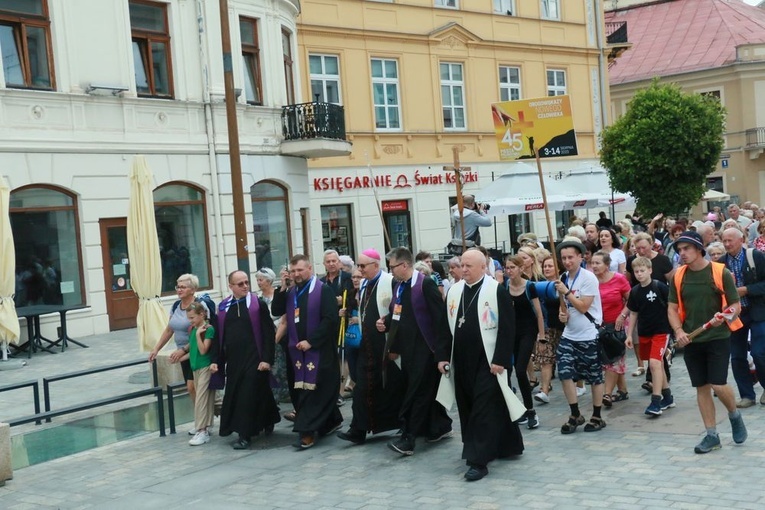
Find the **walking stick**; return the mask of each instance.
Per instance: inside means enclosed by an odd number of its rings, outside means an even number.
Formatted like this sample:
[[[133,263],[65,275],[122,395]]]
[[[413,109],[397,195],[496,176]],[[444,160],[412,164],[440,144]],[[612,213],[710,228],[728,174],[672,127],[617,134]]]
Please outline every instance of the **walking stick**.
[[[346,314],[345,312],[341,318],[338,339],[338,346],[341,351],[341,374],[345,363],[345,359],[344,344],[346,325]],[[342,309],[346,309],[347,293],[347,289],[344,289],[342,296]]]
[[[714,318],[704,324],[687,335],[690,341],[691,341],[696,337],[702,333],[702,332],[712,328],[711,321],[715,319],[724,319],[730,321],[735,317],[735,313],[734,308],[730,307],[721,312],[716,313]]]

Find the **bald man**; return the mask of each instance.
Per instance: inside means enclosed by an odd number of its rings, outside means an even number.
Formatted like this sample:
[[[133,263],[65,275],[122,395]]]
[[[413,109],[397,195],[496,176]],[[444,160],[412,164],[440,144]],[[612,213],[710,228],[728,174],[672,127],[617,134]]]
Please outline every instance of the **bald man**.
[[[488,474],[487,464],[492,460],[522,453],[524,448],[519,425],[512,421],[501,385],[508,387],[509,376],[512,369],[512,361],[515,320],[512,302],[508,292],[492,278],[486,276],[486,257],[477,249],[469,249],[461,257],[463,279],[451,287],[446,299],[448,319],[451,335],[439,344],[436,354],[439,370],[445,377],[452,372],[450,380],[442,379],[442,384],[453,383],[460,418],[464,457],[469,468],[464,477],[469,481],[479,480]],[[446,371],[447,367],[455,367],[453,371]]]

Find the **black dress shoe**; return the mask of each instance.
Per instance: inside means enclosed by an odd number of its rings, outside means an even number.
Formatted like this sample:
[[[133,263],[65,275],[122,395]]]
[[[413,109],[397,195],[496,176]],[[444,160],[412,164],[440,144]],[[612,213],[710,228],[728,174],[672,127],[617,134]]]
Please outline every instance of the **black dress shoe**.
[[[468,481],[476,481],[481,479],[489,473],[487,466],[475,467],[476,466],[468,468],[470,469],[465,473],[464,478]]]
[[[274,424],[269,424],[271,425],[267,425],[264,429],[264,433],[266,436],[270,436],[273,433],[274,429]]]
[[[233,443],[233,449],[238,450],[243,450],[248,449],[251,443],[250,439],[246,439],[241,437],[238,440]]]
[[[339,439],[353,443],[359,445],[364,443],[366,435],[365,433],[354,429],[350,429],[346,432],[339,431],[336,435]]]

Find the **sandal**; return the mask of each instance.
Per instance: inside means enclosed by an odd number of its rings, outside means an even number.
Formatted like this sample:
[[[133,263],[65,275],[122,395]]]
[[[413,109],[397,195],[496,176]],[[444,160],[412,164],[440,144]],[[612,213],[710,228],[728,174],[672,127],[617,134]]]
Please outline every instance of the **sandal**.
[[[645,371],[645,367],[641,366],[637,368],[632,374],[633,377],[638,377],[644,375],[646,370]]]
[[[585,424],[585,418],[581,415],[577,417],[570,415],[568,420],[561,428],[561,434],[570,434],[574,433],[579,426]]]
[[[629,398],[628,392],[624,392],[620,390],[617,390],[617,394],[612,396],[613,402],[618,402],[626,400],[630,399]]]
[[[640,387],[649,393],[652,393],[653,388],[652,387],[652,383],[650,382],[644,382]]]
[[[602,405],[607,408],[611,408],[612,406],[612,395],[608,394],[604,394],[603,397],[602,401]]]
[[[531,389],[533,389],[539,386],[540,382],[537,378],[536,380],[531,380],[529,381]]]
[[[294,422],[296,418],[296,411],[293,410],[288,412],[283,415],[286,420],[292,422]]]
[[[592,432],[599,431],[606,427],[605,421],[601,418],[593,416],[589,421],[584,427],[584,432]]]

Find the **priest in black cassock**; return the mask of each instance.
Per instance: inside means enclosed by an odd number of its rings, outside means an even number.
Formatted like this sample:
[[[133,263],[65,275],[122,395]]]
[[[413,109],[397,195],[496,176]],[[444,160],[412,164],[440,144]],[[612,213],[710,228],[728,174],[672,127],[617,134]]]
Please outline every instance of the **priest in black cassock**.
[[[486,276],[486,258],[479,250],[469,249],[461,257],[463,280],[451,287],[447,296],[447,316],[453,340],[440,343],[437,351],[438,369],[443,374],[438,398],[449,408],[452,404],[444,401],[441,396],[446,387],[450,388],[458,406],[463,442],[463,456],[469,468],[464,477],[469,481],[479,480],[488,474],[487,464],[492,460],[522,454],[524,447],[519,426],[511,420],[507,399],[511,391],[507,382],[513,366],[514,310],[509,293],[493,279]]]
[[[403,379],[401,370],[395,362],[387,362],[383,368],[383,354],[387,337],[386,333],[377,331],[376,321],[389,313],[389,307],[393,293],[394,277],[380,268],[381,256],[375,249],[367,249],[358,257],[357,266],[364,276],[359,293],[359,313],[362,331],[353,394],[353,417],[349,430],[337,434],[338,438],[357,444],[363,443],[368,432],[377,433],[400,428],[399,412],[403,394]]]
[[[413,455],[416,436],[425,436],[430,443],[452,436],[452,422],[443,406],[435,400],[439,377],[435,355],[436,346],[442,341],[448,342],[449,334],[442,295],[434,280],[413,269],[413,255],[407,248],[394,248],[388,253],[389,267],[394,277],[398,282],[394,289],[388,315],[378,320],[376,326],[379,332],[389,332],[383,362],[385,369],[389,363],[399,362],[403,373],[405,389],[399,413],[402,433],[400,438],[388,443],[389,448],[403,455]]]
[[[293,445],[302,451],[315,445],[316,438],[333,432],[341,426],[343,419],[337,405],[337,390],[340,384],[340,374],[336,336],[339,311],[333,290],[315,277],[308,256],[295,254],[289,261],[289,273],[294,284],[288,288],[286,281],[282,281],[280,292],[275,293],[271,310],[274,315],[283,315],[286,322],[290,359],[294,373],[294,387],[297,391],[297,402],[294,402],[296,414],[293,431],[299,433],[299,440]]]
[[[220,436],[225,437],[236,431],[239,437],[233,444],[233,449],[248,449],[252,438],[264,430],[267,435],[272,432],[275,424],[281,420],[270,386],[270,371],[275,357],[275,328],[267,305],[256,294],[251,293],[247,274],[242,271],[234,271],[227,277],[232,295],[220,302],[217,316],[218,322],[215,326],[218,334],[218,343],[211,348],[210,356],[217,364],[218,374],[214,374],[211,381],[211,388],[223,388],[216,381],[224,372],[226,377],[225,391],[220,418]]]

